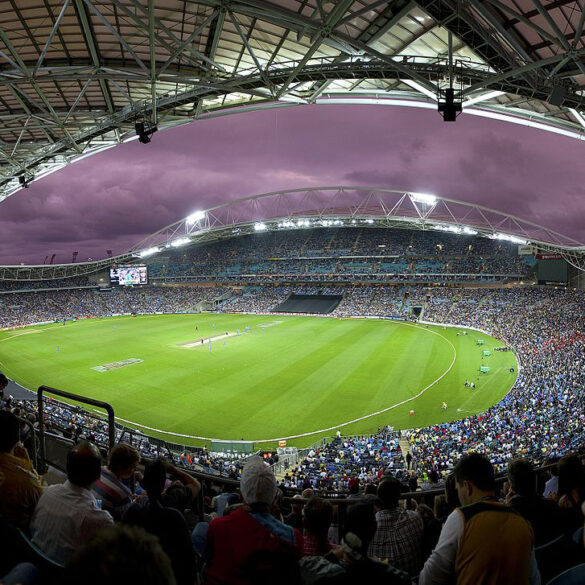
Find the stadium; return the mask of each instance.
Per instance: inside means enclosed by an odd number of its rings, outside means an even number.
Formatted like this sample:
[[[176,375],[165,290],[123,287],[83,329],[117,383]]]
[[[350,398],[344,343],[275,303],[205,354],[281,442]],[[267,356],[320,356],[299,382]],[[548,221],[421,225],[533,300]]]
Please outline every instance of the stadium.
[[[248,191],[256,182],[222,162],[207,175],[234,175],[234,188],[210,184],[202,168],[195,207],[184,218],[170,212],[173,190],[186,190],[174,173],[188,160],[181,155],[166,169],[162,144],[208,123],[232,141],[238,120],[280,120],[318,119],[320,107],[363,108],[383,105],[394,111],[432,110],[441,124],[490,118],[525,137],[547,134],[577,149],[583,134],[581,41],[585,11],[577,2],[440,2],[337,1],[133,3],[66,2],[11,7],[0,30],[4,78],[0,94],[7,115],[1,120],[0,200],[5,207],[29,199],[34,214],[64,185],[107,208],[91,190],[102,180],[120,203],[110,246],[141,236],[104,256],[59,263],[48,248],[44,263],[16,262],[0,265],[0,399],[2,406],[0,473],[30,490],[33,507],[0,482],[1,538],[10,553],[0,567],[3,582],[57,583],[65,577],[90,582],[84,552],[96,555],[95,573],[112,578],[102,559],[155,534],[153,554],[131,571],[167,570],[160,583],[340,583],[378,577],[393,582],[573,583],[585,572],[582,505],[585,501],[583,275],[585,254],[581,228],[532,210],[512,189],[493,201],[457,191],[434,194],[392,184],[305,182],[319,173],[291,169],[292,187]],[[50,531],[75,512],[58,490],[71,490],[89,501],[96,526],[63,542]],[[473,517],[491,523],[495,511],[510,524],[485,530],[485,556],[461,563]],[[39,241],[65,242],[51,213],[34,219]],[[58,202],[81,247],[91,220]],[[244,530],[251,550],[229,557],[225,530]],[[456,176],[443,161],[440,172],[457,179],[490,180],[473,168]],[[98,475],[83,483],[76,475],[91,458]],[[444,556],[451,530],[458,530],[456,551]],[[367,175],[357,160],[355,169],[333,180]],[[28,220],[3,221],[7,235]],[[397,157],[407,174],[411,152]],[[139,196],[128,205],[131,182]],[[138,224],[142,206],[149,230]],[[168,180],[164,194],[154,176]],[[29,245],[15,244],[13,258]],[[521,168],[517,182],[531,180]]]

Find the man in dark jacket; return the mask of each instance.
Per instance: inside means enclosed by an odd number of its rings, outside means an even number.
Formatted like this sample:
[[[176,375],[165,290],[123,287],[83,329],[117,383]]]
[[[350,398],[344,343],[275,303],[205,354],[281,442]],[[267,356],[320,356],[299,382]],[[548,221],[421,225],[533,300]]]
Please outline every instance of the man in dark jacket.
[[[530,462],[525,459],[515,459],[508,465],[508,478],[510,485],[510,490],[506,496],[506,503],[529,521],[532,526],[537,547],[552,541],[563,533],[561,518],[557,504],[553,501],[538,495],[536,490],[537,482],[536,474]]]

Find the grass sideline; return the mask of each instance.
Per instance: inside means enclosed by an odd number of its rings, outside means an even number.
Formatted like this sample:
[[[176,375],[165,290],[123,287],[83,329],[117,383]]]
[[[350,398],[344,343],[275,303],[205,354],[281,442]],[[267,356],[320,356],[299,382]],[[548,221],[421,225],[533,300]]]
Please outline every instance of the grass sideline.
[[[517,361],[511,352],[493,352],[502,342],[473,331],[457,335],[464,330],[383,320],[319,318],[301,316],[204,314],[200,315],[161,315],[92,319],[0,332],[0,365],[7,375],[23,386],[34,389],[43,384],[112,403],[119,418],[170,433],[220,439],[258,441],[311,433],[288,441],[289,445],[305,446],[336,431],[318,431],[364,417],[361,421],[341,427],[343,434],[369,433],[388,423],[396,428],[427,426],[482,412],[503,397],[516,379]],[[150,434],[184,444],[199,444],[203,441],[146,430]],[[479,374],[480,365],[490,365],[490,374]],[[475,391],[464,386],[466,379],[476,382]],[[96,371],[95,367],[114,364],[108,371]],[[491,357],[481,357],[484,349],[492,350]],[[401,404],[373,417],[367,415]],[[120,362],[134,359],[143,361],[127,365]],[[483,347],[476,344],[478,337],[485,340]],[[22,334],[30,330],[41,331],[34,335]]]

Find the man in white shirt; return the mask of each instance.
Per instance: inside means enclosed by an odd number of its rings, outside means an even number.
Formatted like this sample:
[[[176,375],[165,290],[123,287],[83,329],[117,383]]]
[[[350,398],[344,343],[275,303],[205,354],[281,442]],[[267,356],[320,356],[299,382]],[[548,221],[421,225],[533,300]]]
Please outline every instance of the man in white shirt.
[[[82,547],[96,532],[114,525],[112,517],[108,512],[101,510],[98,502],[91,491],[93,483],[101,476],[101,456],[96,446],[88,442],[81,442],[72,448],[67,457],[67,480],[64,484],[54,485],[45,489],[36,507],[31,524],[33,542],[47,555],[59,563],[66,563],[76,550]]]

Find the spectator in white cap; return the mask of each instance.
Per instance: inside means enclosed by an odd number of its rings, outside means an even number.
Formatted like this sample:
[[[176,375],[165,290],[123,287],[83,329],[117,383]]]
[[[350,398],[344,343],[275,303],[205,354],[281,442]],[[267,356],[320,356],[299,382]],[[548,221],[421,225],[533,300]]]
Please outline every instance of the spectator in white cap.
[[[205,556],[207,560],[206,577],[206,585],[234,584],[243,585],[260,585],[264,583],[295,584],[299,582],[298,559],[302,556],[303,540],[298,530],[284,524],[271,515],[269,510],[276,493],[276,480],[269,466],[260,457],[253,457],[245,465],[241,476],[240,489],[244,504],[236,509],[212,521],[208,529]]]

